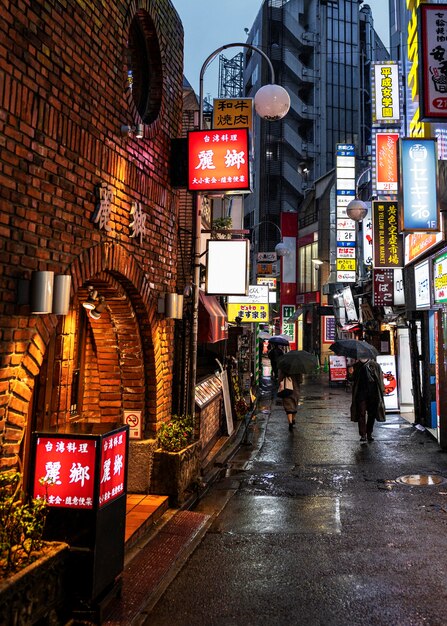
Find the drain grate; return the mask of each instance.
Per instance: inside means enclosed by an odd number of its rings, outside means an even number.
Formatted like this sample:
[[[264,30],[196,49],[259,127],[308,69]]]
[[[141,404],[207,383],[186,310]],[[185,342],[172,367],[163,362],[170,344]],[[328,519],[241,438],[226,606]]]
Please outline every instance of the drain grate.
[[[438,475],[424,474],[414,474],[402,476],[396,479],[396,482],[408,485],[417,486],[426,486],[437,485],[445,483],[446,479],[443,477]]]

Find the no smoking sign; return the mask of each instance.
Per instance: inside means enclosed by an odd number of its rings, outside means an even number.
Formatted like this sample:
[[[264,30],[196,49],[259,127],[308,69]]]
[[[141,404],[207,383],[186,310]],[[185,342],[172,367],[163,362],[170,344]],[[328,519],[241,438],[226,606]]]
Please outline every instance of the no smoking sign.
[[[129,435],[130,439],[141,439],[142,421],[141,411],[124,411],[124,424],[129,425]]]

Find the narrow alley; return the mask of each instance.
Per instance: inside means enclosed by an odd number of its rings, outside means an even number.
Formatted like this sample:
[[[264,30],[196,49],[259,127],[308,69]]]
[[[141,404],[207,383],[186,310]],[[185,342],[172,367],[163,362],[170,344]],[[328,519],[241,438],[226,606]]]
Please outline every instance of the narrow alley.
[[[330,387],[325,375],[319,379],[306,381],[302,388],[302,399],[295,430],[289,433],[285,414],[279,400],[264,395],[251,430],[251,445],[242,446],[222,471],[222,476],[195,510],[214,515],[213,523],[203,540],[144,622],[150,626],[223,625],[229,626],[268,625],[344,626],[351,625],[439,626],[446,623],[447,474],[446,457],[430,433],[418,429],[399,414],[388,414],[386,422],[375,426],[373,443],[360,443],[356,425],[349,420],[350,393],[342,387]]]

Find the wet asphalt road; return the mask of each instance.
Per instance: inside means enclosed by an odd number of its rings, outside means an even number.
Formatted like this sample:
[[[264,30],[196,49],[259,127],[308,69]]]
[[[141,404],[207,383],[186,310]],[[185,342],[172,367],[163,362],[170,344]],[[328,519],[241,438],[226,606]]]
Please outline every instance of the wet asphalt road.
[[[302,401],[294,433],[289,433],[285,414],[280,404],[266,396],[260,405],[260,412],[252,429],[252,445],[242,447],[223,470],[221,478],[199,504],[196,510],[215,514],[213,524],[204,539],[157,604],[145,623],[154,626],[239,626],[262,625],[344,626],[352,625],[415,626],[443,626],[447,624],[447,481],[447,456],[428,432],[420,432],[398,414],[388,414],[386,424],[376,425],[373,443],[360,444],[356,425],[349,421],[350,394],[342,388],[330,388],[324,374],[320,380],[306,382],[302,388]],[[411,486],[395,482],[398,477],[415,474],[429,474],[442,481],[437,485]]]

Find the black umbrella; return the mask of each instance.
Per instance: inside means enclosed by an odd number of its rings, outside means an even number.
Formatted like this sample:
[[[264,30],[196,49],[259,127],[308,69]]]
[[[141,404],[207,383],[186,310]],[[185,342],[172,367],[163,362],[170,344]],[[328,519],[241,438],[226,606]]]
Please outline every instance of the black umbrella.
[[[277,364],[279,369],[286,375],[305,374],[312,374],[317,370],[318,364],[317,358],[313,355],[303,350],[292,350],[278,358]]]
[[[290,339],[287,338],[287,336],[281,335],[276,335],[271,337],[268,341],[269,343],[274,344],[280,345],[287,346],[289,345]]]
[[[365,341],[353,339],[344,339],[342,340],[338,340],[331,345],[329,349],[337,355],[339,356],[343,356],[355,359],[374,359],[379,353],[375,347]]]

